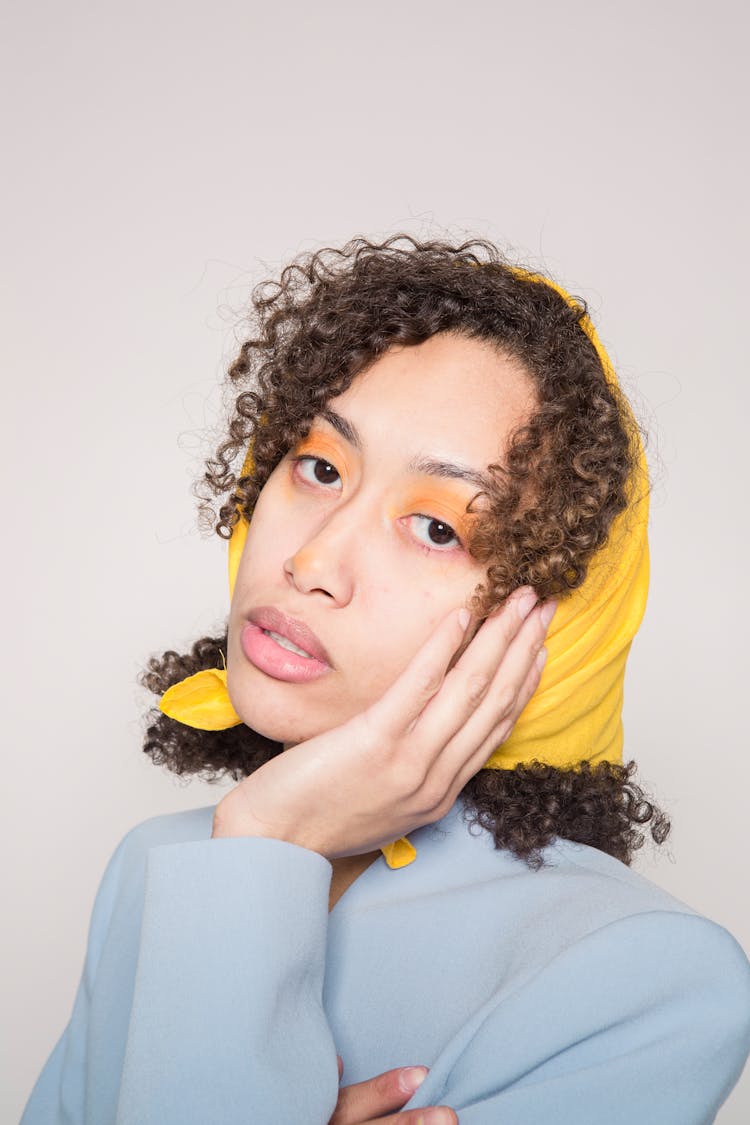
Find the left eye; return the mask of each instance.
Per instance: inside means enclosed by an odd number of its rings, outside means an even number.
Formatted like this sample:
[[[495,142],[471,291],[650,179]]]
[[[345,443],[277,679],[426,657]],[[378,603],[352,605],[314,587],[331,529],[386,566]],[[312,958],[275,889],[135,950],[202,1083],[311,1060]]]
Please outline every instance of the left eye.
[[[340,476],[334,465],[324,458],[310,455],[302,455],[292,459],[297,468],[296,470],[306,483],[322,484],[336,483],[330,479],[332,473],[340,482]]]
[[[449,548],[461,545],[459,538],[453,528],[445,522],[436,518],[425,515],[417,514],[407,517],[410,520],[422,521],[422,530],[426,531],[429,538],[429,542],[422,540],[423,545],[432,549]]]

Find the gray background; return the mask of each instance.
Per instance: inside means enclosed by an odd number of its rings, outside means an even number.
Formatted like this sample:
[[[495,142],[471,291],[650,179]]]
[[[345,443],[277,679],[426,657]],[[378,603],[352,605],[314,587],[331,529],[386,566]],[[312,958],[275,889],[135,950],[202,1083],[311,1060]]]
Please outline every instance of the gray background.
[[[81,968],[91,903],[106,860],[125,831],[151,814],[215,802],[224,791],[162,774],[139,752],[146,697],[134,680],[149,653],[185,644],[217,625],[227,610],[224,545],[198,533],[190,487],[220,423],[219,381],[235,349],[235,324],[251,285],[300,250],[363,235],[483,233],[583,294],[651,436],[653,581],[647,618],[633,648],[627,688],[626,752],[639,758],[642,779],[676,822],[670,848],[659,860],[646,847],[637,868],[729,929],[750,949],[744,834],[748,787],[746,700],[747,417],[746,360],[747,163],[746,8],[738,3],[545,3],[219,3],[37,4],[5,6],[2,35],[4,329],[2,333],[5,670],[3,864],[4,1065],[2,1121],[15,1121],[41,1067],[67,1020]],[[719,1117],[722,1125],[748,1121],[750,1076],[746,1073]]]

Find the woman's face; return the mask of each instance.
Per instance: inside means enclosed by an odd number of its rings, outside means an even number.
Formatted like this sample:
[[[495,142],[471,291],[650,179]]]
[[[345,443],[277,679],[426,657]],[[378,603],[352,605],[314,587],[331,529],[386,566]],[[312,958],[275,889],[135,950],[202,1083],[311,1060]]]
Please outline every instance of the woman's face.
[[[417,346],[391,349],[326,406],[332,414],[316,417],[311,432],[281,460],[257,498],[238,572],[230,612],[227,667],[229,695],[244,723],[288,747],[342,723],[382,696],[449,610],[465,605],[485,571],[463,546],[471,517],[464,510],[482,485],[458,474],[486,472],[487,465],[500,459],[510,434],[528,415],[533,402],[532,382],[520,365],[499,355],[488,343],[442,333]],[[293,653],[267,633],[286,631],[306,653],[315,645],[308,635],[288,628],[289,617],[311,629],[329,657],[326,662]],[[481,497],[472,505],[480,511],[487,501]]]

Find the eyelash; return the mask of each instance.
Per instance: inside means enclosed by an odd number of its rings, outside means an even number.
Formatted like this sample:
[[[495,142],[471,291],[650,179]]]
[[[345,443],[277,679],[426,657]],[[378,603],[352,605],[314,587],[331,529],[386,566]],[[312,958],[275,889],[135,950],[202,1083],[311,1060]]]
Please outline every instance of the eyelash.
[[[464,546],[454,528],[443,520],[421,513],[412,513],[412,515],[437,523],[449,530],[455,538],[456,545],[442,548],[438,545],[430,546],[423,542],[417,541],[417,546],[427,554],[446,554]],[[328,458],[307,454],[291,457],[291,463],[296,466],[303,462],[323,463],[330,466],[340,476],[334,464]],[[318,486],[325,488],[327,486],[322,482],[316,482]],[[308,485],[313,482],[303,481]]]

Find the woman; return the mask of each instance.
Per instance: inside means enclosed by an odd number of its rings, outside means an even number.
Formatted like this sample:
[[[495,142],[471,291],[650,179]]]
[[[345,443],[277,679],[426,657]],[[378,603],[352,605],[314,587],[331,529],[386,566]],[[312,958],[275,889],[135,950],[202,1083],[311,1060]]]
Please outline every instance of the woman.
[[[231,604],[227,634],[151,661],[143,682],[163,698],[146,738],[145,752],[178,773],[228,774],[238,783],[215,806],[146,821],[124,838],[107,869],[94,908],[86,964],[71,1020],[32,1093],[23,1122],[352,1124],[373,1121],[490,1123],[709,1122],[732,1088],[750,1050],[750,965],[731,935],[628,869],[645,823],[661,843],[669,824],[632,781],[634,764],[622,765],[622,686],[626,656],[644,610],[647,582],[647,479],[636,426],[582,305],[539,276],[512,267],[484,240],[457,246],[396,236],[379,246],[360,240],[301,259],[254,293],[255,326],[229,373],[238,394],[227,437],[207,467],[203,501],[222,496],[215,529],[229,539]]]

